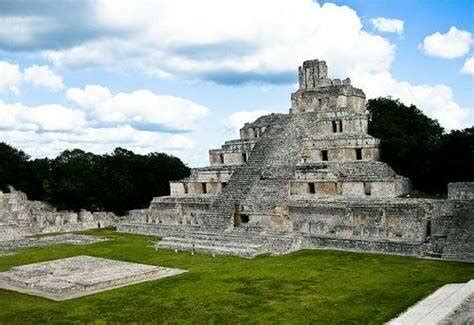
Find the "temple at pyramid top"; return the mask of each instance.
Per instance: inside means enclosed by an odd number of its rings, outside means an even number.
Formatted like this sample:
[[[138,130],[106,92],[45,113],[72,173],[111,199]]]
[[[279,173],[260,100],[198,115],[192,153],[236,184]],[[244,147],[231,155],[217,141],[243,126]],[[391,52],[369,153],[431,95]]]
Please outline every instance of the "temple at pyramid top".
[[[325,61],[321,61],[317,60],[308,60],[304,62],[302,66],[300,66],[298,70],[299,82],[299,89],[303,89],[314,88],[318,87],[320,82],[324,83],[324,80],[327,79],[327,66]]]
[[[353,87],[349,78],[343,80],[339,79],[328,79],[328,69],[325,61],[315,59],[306,61],[298,68],[299,83],[299,87],[298,91],[292,94],[292,107],[289,113],[298,113],[324,111],[332,111],[340,109],[351,109],[362,114],[365,110],[365,93],[360,89]]]

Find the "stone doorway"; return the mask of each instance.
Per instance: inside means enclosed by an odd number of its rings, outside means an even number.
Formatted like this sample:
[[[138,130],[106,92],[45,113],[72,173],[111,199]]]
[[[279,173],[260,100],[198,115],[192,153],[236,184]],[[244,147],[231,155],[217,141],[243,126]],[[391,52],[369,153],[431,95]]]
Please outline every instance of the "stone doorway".
[[[239,206],[236,206],[234,216],[234,227],[238,227],[249,222],[249,216],[246,214],[244,214],[240,213],[240,209]]]

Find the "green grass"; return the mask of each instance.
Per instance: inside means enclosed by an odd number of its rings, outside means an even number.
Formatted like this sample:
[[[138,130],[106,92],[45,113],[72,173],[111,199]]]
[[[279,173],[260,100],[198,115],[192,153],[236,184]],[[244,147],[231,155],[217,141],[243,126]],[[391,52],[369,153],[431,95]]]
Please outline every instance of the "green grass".
[[[419,259],[406,257],[319,250],[306,250],[283,256],[260,256],[251,260],[235,257],[213,256],[202,254],[176,253],[169,250],[156,251],[150,246],[156,238],[138,235],[120,234],[110,230],[97,230],[86,233],[109,237],[109,241],[83,246],[59,245],[21,250],[17,255],[0,257],[0,271],[8,270],[12,266],[84,254],[127,261],[187,269],[189,272],[178,276],[121,288],[63,302],[55,302],[41,298],[0,289],[0,323],[82,323],[86,322],[105,323],[277,323],[381,323],[390,319],[420,299],[444,284],[454,282],[465,282],[474,277],[474,264],[468,264]]]

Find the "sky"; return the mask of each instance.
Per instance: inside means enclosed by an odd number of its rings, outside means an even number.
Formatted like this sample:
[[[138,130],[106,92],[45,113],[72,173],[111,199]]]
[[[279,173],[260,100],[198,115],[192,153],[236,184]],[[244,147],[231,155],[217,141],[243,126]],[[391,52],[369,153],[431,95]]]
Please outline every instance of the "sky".
[[[353,85],[364,90],[368,98],[391,96],[408,105],[415,104],[427,115],[438,120],[447,131],[474,126],[474,0],[344,0],[322,1],[300,0],[129,0],[92,1],[0,0],[0,140],[21,149],[34,158],[55,156],[64,150],[78,148],[100,154],[107,153],[120,146],[138,153],[165,152],[176,156],[192,167],[205,166],[208,162],[208,149],[219,148],[224,141],[238,137],[238,129],[259,116],[271,112],[288,113],[291,92],[296,89],[298,67],[304,60],[318,59],[327,61],[330,78],[351,78]]]

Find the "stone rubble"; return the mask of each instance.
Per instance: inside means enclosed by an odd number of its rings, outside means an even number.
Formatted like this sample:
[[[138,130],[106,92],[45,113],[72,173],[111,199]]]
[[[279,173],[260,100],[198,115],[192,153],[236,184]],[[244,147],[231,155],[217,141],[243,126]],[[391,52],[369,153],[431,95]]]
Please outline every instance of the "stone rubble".
[[[20,191],[17,191],[11,186],[8,193],[0,192],[0,246],[3,241],[21,240],[30,235],[48,233],[80,231],[84,230],[115,226],[118,219],[113,213],[107,212],[90,212],[82,209],[79,213],[68,211],[58,211],[48,203],[40,201],[29,201],[26,194]]]

